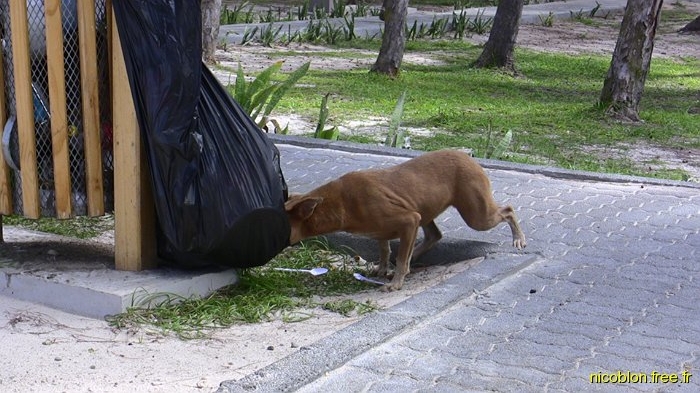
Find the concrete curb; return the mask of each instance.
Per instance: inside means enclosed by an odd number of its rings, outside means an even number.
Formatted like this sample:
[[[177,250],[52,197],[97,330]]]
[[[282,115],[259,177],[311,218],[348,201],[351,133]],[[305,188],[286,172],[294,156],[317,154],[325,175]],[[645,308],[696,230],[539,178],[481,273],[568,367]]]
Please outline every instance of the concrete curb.
[[[535,174],[557,179],[568,179],[586,181],[594,181],[614,183],[631,183],[635,184],[680,187],[700,190],[700,183],[678,181],[637,176],[616,174],[609,174],[560,168],[487,159],[475,158],[483,167],[488,169],[512,171]],[[415,157],[423,153],[422,151],[401,149],[376,145],[363,144],[344,141],[334,141],[296,136],[273,134],[267,136],[276,144],[285,144],[308,148],[330,149],[348,152],[411,158]]]

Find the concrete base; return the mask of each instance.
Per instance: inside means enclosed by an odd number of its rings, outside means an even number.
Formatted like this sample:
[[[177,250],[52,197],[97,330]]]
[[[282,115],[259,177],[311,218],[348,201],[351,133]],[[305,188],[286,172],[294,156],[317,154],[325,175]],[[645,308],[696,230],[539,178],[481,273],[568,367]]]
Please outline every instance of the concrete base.
[[[237,282],[237,276],[234,269],[223,270],[183,270],[171,268],[162,268],[139,272],[116,271],[114,267],[113,244],[84,241],[11,227],[4,227],[5,243],[0,245],[0,295],[42,304],[75,314],[96,318],[102,318],[125,311],[128,307],[153,305],[194,296],[205,296],[218,289]]]

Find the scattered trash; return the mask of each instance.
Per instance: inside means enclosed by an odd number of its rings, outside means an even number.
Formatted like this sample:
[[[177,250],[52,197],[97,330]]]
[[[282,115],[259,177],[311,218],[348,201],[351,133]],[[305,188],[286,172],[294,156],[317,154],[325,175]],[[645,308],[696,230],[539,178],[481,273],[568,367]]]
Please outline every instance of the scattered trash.
[[[292,272],[304,272],[309,273],[314,276],[322,275],[328,272],[328,268],[316,267],[318,268],[308,269],[304,269],[282,268],[273,268],[273,270]]]
[[[354,273],[353,275],[355,279],[360,280],[358,281],[363,281],[380,285],[385,285],[385,283],[380,281],[368,278],[359,273]]]

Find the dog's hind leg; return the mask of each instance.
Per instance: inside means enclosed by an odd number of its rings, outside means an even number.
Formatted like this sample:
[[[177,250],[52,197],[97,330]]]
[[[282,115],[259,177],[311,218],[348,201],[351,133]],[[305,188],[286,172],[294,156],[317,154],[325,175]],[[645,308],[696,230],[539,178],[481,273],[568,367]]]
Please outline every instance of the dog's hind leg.
[[[513,246],[519,249],[526,247],[527,243],[526,244],[525,236],[520,227],[517,218],[513,209],[511,206],[503,206],[498,208],[498,215],[501,216],[503,221],[507,222],[510,227],[512,234],[513,242]]]
[[[475,206],[463,205],[455,205],[460,214],[466,223],[472,228],[479,231],[485,231],[493,228],[501,222],[506,222],[510,227],[512,234],[513,242],[513,246],[519,249],[525,248],[526,244],[525,237],[519,225],[514,211],[511,206],[499,206],[492,200],[481,200],[479,204]]]
[[[412,255],[412,262],[416,260],[426,252],[432,248],[442,237],[442,235],[439,229],[436,225],[434,221],[431,222],[422,226],[424,237],[421,243],[417,246],[415,248]]]

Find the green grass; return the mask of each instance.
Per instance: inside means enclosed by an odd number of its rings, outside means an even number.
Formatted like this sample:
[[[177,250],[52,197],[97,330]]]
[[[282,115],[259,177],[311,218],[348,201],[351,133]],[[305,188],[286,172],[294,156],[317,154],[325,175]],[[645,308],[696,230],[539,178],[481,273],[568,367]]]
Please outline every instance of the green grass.
[[[7,225],[18,226],[32,230],[85,239],[94,237],[114,227],[114,218],[112,214],[94,218],[85,216],[78,216],[71,219],[60,219],[49,217],[44,217],[37,220],[29,219],[16,215],[2,216],[2,225]]]
[[[339,250],[331,250],[324,241],[311,241],[296,247],[289,248],[263,267],[242,270],[239,275],[239,283],[222,289],[205,298],[184,299],[180,297],[166,294],[153,294],[152,299],[159,301],[155,306],[146,308],[132,307],[124,313],[109,317],[108,322],[118,329],[151,326],[164,333],[172,333],[186,339],[205,337],[213,330],[229,327],[236,324],[251,323],[280,319],[286,322],[298,322],[312,317],[315,309],[319,308],[344,315],[361,315],[377,310],[378,306],[370,300],[360,302],[346,296],[366,290],[377,286],[354,280],[352,272],[367,274],[367,267],[356,263],[349,257],[339,260]],[[275,271],[274,267],[300,268],[325,267],[329,269],[328,273],[317,277],[306,273]]]
[[[495,136],[504,135],[509,129],[513,131],[513,142],[510,153],[503,158],[523,162],[548,163],[565,168],[663,177],[683,180],[687,175],[677,171],[660,171],[650,174],[623,159],[601,159],[586,152],[588,146],[612,146],[619,143],[646,142],[670,147],[687,146],[700,147],[700,129],[698,116],[688,109],[698,106],[697,92],[700,88],[700,59],[654,59],[644,90],[640,114],[644,122],[639,124],[624,124],[610,120],[596,105],[610,61],[609,56],[552,54],[520,50],[516,51],[516,65],[521,75],[515,77],[496,71],[471,68],[469,64],[478,57],[481,48],[464,42],[445,40],[409,42],[405,51],[429,53],[444,61],[444,65],[421,66],[404,63],[400,78],[394,80],[359,69],[351,71],[310,71],[303,80],[304,86],[289,92],[279,105],[279,112],[292,112],[313,118],[321,95],[332,93],[334,98],[331,114],[336,122],[370,116],[388,117],[404,89],[408,96],[402,121],[404,126],[433,127],[442,131],[435,137],[412,137],[413,148],[431,150],[448,147],[467,147],[473,149],[476,156],[484,156],[488,145],[487,130],[491,129]],[[363,50],[379,43],[357,43]]]

